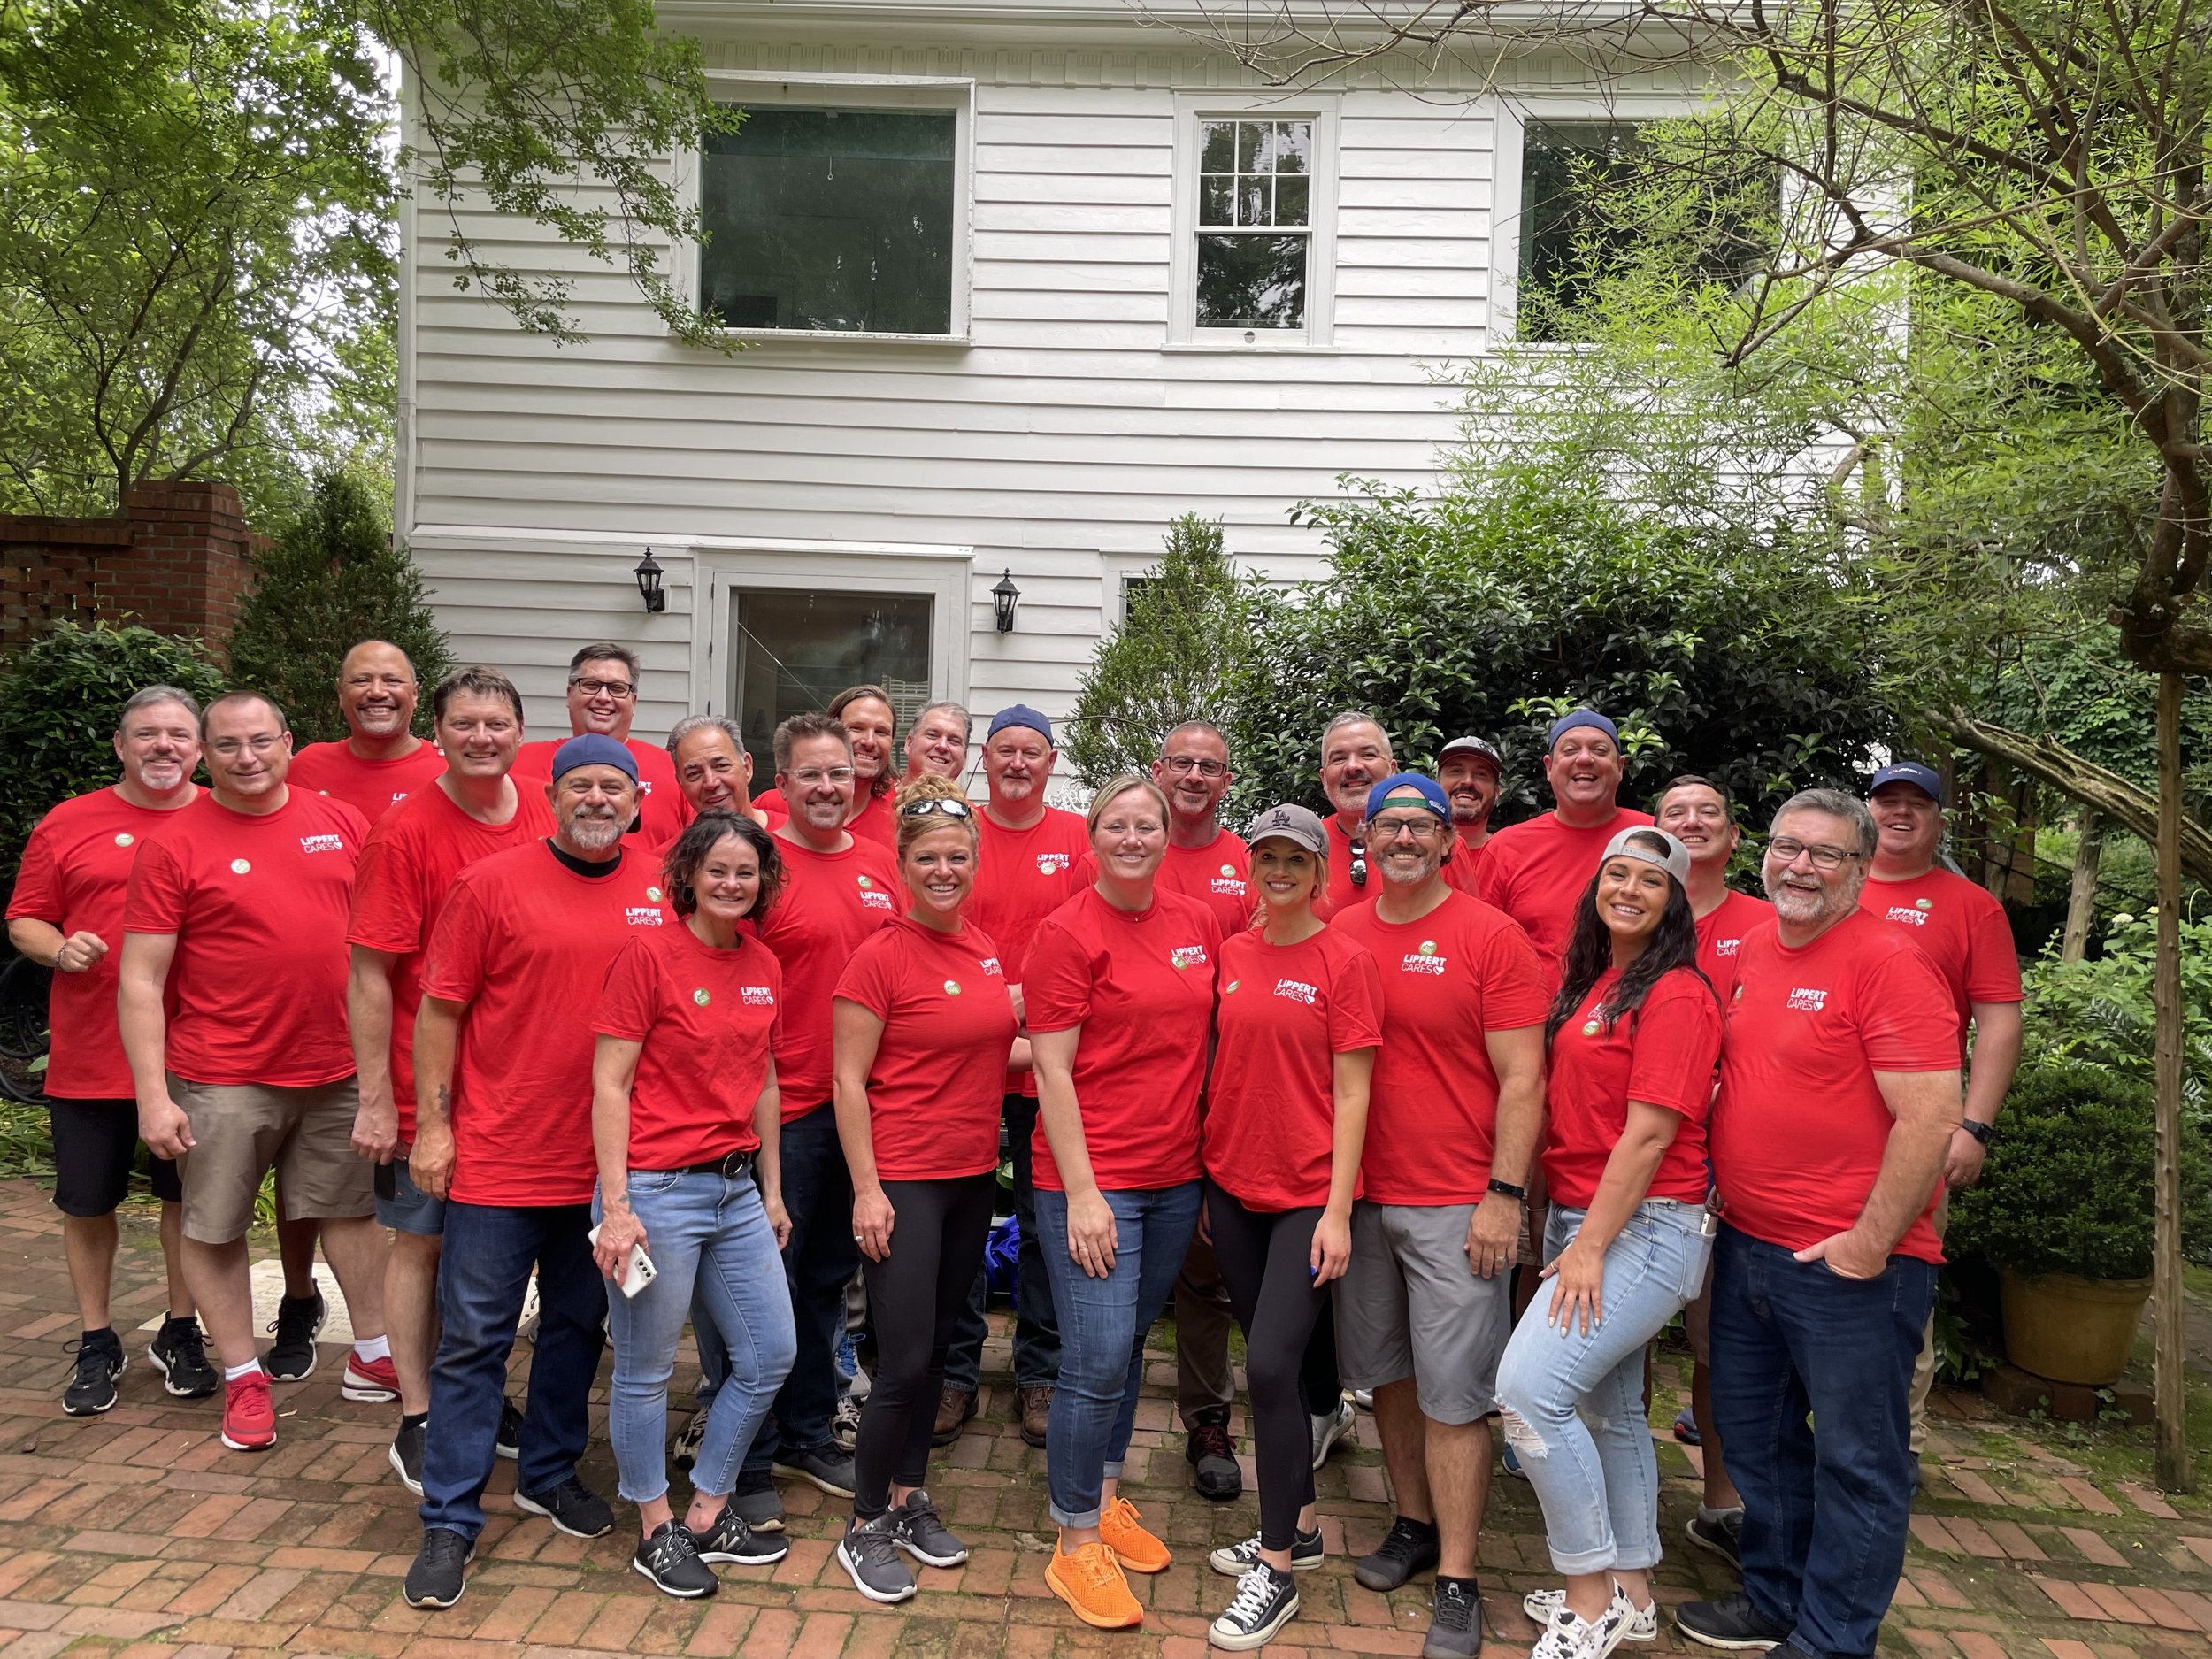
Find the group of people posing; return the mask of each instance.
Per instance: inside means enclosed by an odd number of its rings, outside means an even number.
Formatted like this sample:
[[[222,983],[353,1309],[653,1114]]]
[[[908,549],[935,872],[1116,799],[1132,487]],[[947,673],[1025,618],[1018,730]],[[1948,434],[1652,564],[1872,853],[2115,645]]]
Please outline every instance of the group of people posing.
[[[603,1344],[614,1346],[609,1432],[641,1572],[672,1596],[711,1594],[718,1563],[764,1567],[786,1554],[779,1478],[850,1500],[835,1558],[864,1598],[893,1604],[968,1554],[928,1494],[928,1459],[976,1410],[983,1273],[1004,1137],[1020,1243],[1014,1366],[1023,1435],[1043,1448],[1054,1543],[1044,1580],[1090,1626],[1141,1623],[1129,1579],[1172,1558],[1120,1487],[1150,1326],[1172,1295],[1192,1479],[1209,1497],[1237,1496],[1225,1310],[1244,1332],[1258,1528],[1209,1561],[1233,1581],[1210,1640],[1256,1649],[1298,1614],[1297,1573],[1323,1561],[1313,1476],[1358,1397],[1371,1402],[1395,1501],[1391,1528],[1353,1571],[1379,1591],[1433,1573],[1426,1655],[1474,1655],[1484,1641],[1475,1556],[1497,1444],[1540,1500],[1561,1586],[1528,1595],[1540,1659],[1595,1659],[1657,1633],[1658,1472],[1647,1423],[1647,1346],[1686,1307],[1707,1488],[1689,1537],[1740,1563],[1743,1591],[1675,1612],[1694,1641],[1801,1659],[1870,1655],[1902,1563],[1944,1191],[1976,1175],[2019,1048],[2018,965],[1995,901],[1939,864],[1942,781],[1911,762],[1878,772],[1870,797],[1807,790],[1774,816],[1755,900],[1724,883],[1740,835],[1727,790],[1703,776],[1671,780],[1645,814],[1622,806],[1619,733],[1594,710],[1555,721],[1543,763],[1553,810],[1493,833],[1503,763],[1479,736],[1446,743],[1433,776],[1401,769],[1378,721],[1343,713],[1319,737],[1325,817],[1286,803],[1233,835],[1217,818],[1233,774],[1221,733],[1192,720],[1075,814],[1046,802],[1058,754],[1048,718],[1017,704],[989,720],[971,801],[967,712],[933,703],[902,734],[889,695],[864,685],[774,732],[772,786],[756,796],[742,732],[720,716],[687,718],[658,749],[631,737],[640,668],[620,645],[588,645],[570,664],[567,739],[526,743],[518,690],[489,668],[458,669],[431,693],[434,744],[411,735],[419,687],[403,654],[375,641],[349,653],[337,689],[349,737],[300,749],[267,696],[143,689],[120,712],[117,785],[57,805],[35,832],[7,914],[16,949],[51,966],[56,1198],[83,1323],[65,1410],[109,1409],[126,1361],[106,1311],[119,1204],[143,1139],[172,1263],[169,1313],[148,1350],[173,1395],[223,1394],[222,1440],[242,1452],[274,1443],[272,1385],[312,1371],[322,1302],[294,1258],[268,1356],[256,1345],[245,1238],[271,1169],[292,1259],[319,1234],[353,1322],[344,1397],[398,1406],[391,1464],[422,1502],[409,1603],[446,1609],[462,1595],[495,1457],[516,1458],[515,1504],[580,1537],[612,1531],[614,1509],[578,1477]],[[874,1370],[849,1454],[833,1435],[849,1280],[865,1286]],[[687,1321],[704,1372],[681,1511],[669,1480],[667,1402]],[[534,1279],[537,1318],[524,1404],[506,1398],[507,1364]]]

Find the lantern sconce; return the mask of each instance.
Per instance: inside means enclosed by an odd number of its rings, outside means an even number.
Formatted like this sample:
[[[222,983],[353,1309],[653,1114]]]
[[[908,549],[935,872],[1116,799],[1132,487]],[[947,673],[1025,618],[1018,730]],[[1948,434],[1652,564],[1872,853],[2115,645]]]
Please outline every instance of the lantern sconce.
[[[996,631],[1002,634],[1014,630],[1020,589],[1012,582],[1010,569],[1003,573],[1001,580],[991,590],[994,603]]]
[[[666,609],[667,598],[662,588],[663,571],[654,558],[651,549],[648,546],[642,559],[634,568],[634,573],[647,612],[650,614],[663,613]]]

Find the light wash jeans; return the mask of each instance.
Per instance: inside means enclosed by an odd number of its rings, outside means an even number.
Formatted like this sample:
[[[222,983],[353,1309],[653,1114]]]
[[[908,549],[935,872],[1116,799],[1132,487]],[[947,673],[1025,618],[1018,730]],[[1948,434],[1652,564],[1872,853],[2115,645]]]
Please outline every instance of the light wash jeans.
[[[1606,1252],[1601,1294],[1603,1317],[1585,1335],[1578,1317],[1564,1331],[1546,1322],[1554,1286],[1543,1284],[1517,1327],[1500,1363],[1498,1393],[1505,1434],[1544,1511],[1553,1567],[1563,1575],[1653,1568],[1663,1558],[1657,1523],[1658,1480],[1655,1455],[1643,1404],[1644,1356],[1647,1343],[1702,1286],[1712,1243],[1702,1233],[1703,1206],[1672,1200],[1647,1199]],[[1582,1226],[1586,1210],[1554,1206],[1543,1245],[1547,1263],[1556,1258]]]
[[[1048,1413],[1047,1440],[1048,1511],[1062,1527],[1095,1527],[1101,1515],[1103,1479],[1120,1475],[1133,1429],[1142,1373],[1144,1340],[1173,1288],[1194,1232],[1201,1202],[1201,1183],[1195,1180],[1161,1189],[1107,1191],[1102,1194],[1114,1217],[1117,1236],[1114,1266],[1103,1279],[1088,1276],[1068,1253],[1066,1194],[1041,1187],[1034,1195],[1044,1265],[1051,1282],[1060,1342],[1060,1376]]]
[[[660,1498],[669,1491],[664,1454],[668,1389],[679,1340],[696,1286],[712,1313],[712,1329],[699,1332],[702,1342],[720,1339],[727,1353],[727,1380],[715,1395],[692,1474],[695,1489],[714,1497],[729,1494],[739,1467],[795,1356],[791,1304],[773,1234],[750,1172],[727,1179],[718,1171],[631,1171],[627,1179],[630,1207],[646,1230],[646,1248],[657,1276],[634,1299],[608,1285],[608,1318],[615,1352],[609,1427],[622,1497],[634,1503]],[[603,1220],[603,1205],[595,1194],[593,1220]]]

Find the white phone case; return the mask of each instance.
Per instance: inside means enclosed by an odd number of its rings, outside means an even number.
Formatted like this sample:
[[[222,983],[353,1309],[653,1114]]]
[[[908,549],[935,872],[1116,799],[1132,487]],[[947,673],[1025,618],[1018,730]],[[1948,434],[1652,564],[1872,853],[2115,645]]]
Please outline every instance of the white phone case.
[[[619,1288],[625,1298],[635,1298],[656,1277],[657,1270],[641,1246],[632,1245]],[[595,1225],[588,1235],[589,1242],[595,1248],[601,1229]]]

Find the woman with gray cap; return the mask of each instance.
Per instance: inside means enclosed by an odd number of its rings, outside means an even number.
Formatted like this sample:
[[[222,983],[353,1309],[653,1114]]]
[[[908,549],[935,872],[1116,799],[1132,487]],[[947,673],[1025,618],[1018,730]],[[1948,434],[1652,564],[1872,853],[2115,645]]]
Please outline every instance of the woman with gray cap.
[[[1497,1387],[1505,1433],[1545,1512],[1552,1557],[1567,1586],[1530,1594],[1524,1607],[1544,1629],[1532,1659],[1599,1659],[1624,1639],[1651,1640],[1657,1628],[1649,1571],[1659,1561],[1656,1464],[1641,1400],[1646,1344],[1701,1286],[1711,1247],[1704,1129],[1724,1026],[1717,995],[1695,964],[1695,925],[1686,894],[1688,852],[1671,833],[1638,826],[1615,834],[1578,902],[1547,1031],[1549,1058],[1545,1171],[1553,1201],[1544,1244],[1552,1293],[1530,1303],[1502,1359]]]
[[[1322,1542],[1314,1510],[1313,1456],[1301,1379],[1302,1359],[1329,1289],[1350,1259],[1352,1202],[1356,1194],[1375,1054],[1381,1041],[1382,982],[1372,954],[1315,916],[1314,901],[1325,892],[1327,834],[1320,818],[1302,807],[1284,804],[1262,814],[1250,831],[1249,879],[1264,904],[1261,927],[1232,936],[1222,944],[1216,1052],[1203,1132],[1204,1213],[1222,1277],[1246,1339],[1261,1519],[1257,1535],[1212,1552],[1210,1565],[1238,1578],[1236,1592],[1208,1633],[1212,1646],[1233,1651],[1261,1647],[1300,1609],[1292,1572],[1321,1565]]]

